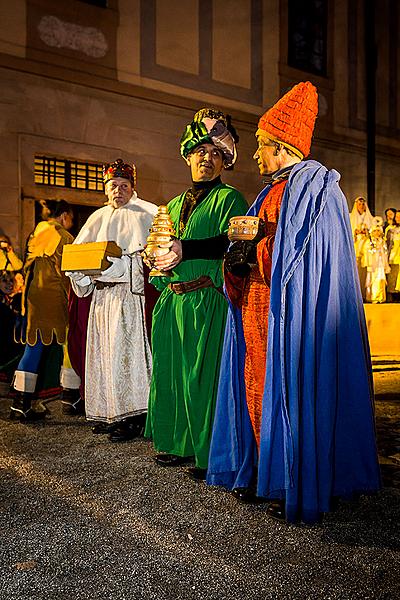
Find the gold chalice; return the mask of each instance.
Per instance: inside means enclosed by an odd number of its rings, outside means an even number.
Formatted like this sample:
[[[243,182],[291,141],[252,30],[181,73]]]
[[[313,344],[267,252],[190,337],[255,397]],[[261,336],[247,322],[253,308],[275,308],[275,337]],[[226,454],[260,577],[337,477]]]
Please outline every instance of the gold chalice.
[[[175,235],[174,225],[168,211],[167,206],[163,205],[158,208],[158,212],[155,216],[147,241],[146,247],[142,253],[145,262],[151,266],[150,276],[168,276],[172,273],[169,271],[164,271],[160,270],[155,267],[155,261],[157,257],[167,254],[170,250],[171,242]]]

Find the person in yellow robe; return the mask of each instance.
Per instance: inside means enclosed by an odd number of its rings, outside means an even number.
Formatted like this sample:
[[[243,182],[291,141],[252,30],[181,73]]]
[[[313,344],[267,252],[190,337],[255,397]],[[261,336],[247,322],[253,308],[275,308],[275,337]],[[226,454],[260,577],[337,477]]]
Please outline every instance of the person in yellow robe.
[[[68,302],[69,280],[61,271],[61,258],[64,245],[72,242],[74,237],[67,231],[73,226],[73,213],[69,203],[62,201],[47,201],[48,215],[47,220],[39,223],[28,240],[24,268],[26,285],[22,303],[22,312],[24,323],[19,340],[27,346],[15,372],[13,384],[15,395],[11,408],[11,418],[16,418],[23,422],[44,418],[44,407],[39,403],[35,406],[35,391],[41,363],[45,348],[55,343],[61,346],[66,342],[66,330],[68,322]],[[61,369],[61,363],[54,368]],[[62,362],[62,351],[59,355]]]

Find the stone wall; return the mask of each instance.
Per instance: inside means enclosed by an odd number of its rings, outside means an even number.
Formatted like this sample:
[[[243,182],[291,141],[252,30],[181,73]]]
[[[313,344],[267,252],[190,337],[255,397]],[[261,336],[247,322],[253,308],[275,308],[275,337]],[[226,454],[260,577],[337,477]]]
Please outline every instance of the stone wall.
[[[280,94],[300,80],[310,79],[317,85],[320,96],[320,109],[311,156],[342,173],[342,185],[351,206],[354,197],[366,194],[365,73],[362,38],[363,2],[346,0],[329,3],[327,76],[312,75],[288,66],[288,2],[283,0],[188,0],[173,6],[169,0],[109,0],[107,8],[100,8],[78,0],[14,0],[12,11],[1,10],[0,32],[0,228],[9,234],[19,249],[34,224],[34,199],[63,198],[78,204],[101,205],[104,199],[101,193],[35,185],[33,171],[35,154],[100,163],[120,156],[137,164],[139,196],[157,203],[164,202],[189,185],[189,172],[179,153],[179,139],[185,125],[199,108],[206,105],[216,106],[230,113],[240,135],[239,158],[234,171],[225,173],[225,180],[239,188],[250,203],[262,186],[252,155],[256,148],[254,135],[258,117]],[[392,76],[399,52],[393,41],[394,26],[390,24],[386,38],[382,33],[390,19],[398,23],[399,11],[393,11],[393,0],[383,0],[377,26],[380,62],[376,184],[378,214],[388,205],[399,205],[400,160],[399,121],[398,80]]]
[[[34,184],[34,156],[41,155],[99,163],[113,160],[119,156],[136,163],[138,178],[137,188],[140,196],[157,204],[165,202],[189,186],[189,170],[179,153],[179,140],[185,126],[193,114],[193,110],[184,110],[171,106],[159,105],[131,97],[102,91],[50,80],[34,75],[0,69],[3,84],[0,89],[0,119],[1,123],[0,144],[0,227],[11,236],[16,246],[21,246],[34,225],[34,201],[43,198],[63,198],[72,203],[102,205],[105,197],[98,193]],[[234,171],[226,172],[224,179],[240,188],[251,202],[261,185],[255,163],[250,159],[255,149],[253,128],[239,126],[239,157]]]

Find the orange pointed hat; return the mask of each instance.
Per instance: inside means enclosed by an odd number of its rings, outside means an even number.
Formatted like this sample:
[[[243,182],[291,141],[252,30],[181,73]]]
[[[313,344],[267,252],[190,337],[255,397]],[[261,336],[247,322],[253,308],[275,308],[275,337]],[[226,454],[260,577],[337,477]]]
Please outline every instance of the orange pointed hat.
[[[307,81],[298,83],[281,98],[275,105],[265,112],[259,121],[256,136],[269,139],[280,143],[296,154],[301,159],[307,157],[310,151],[312,137],[318,110],[318,95],[315,87],[311,82]]]

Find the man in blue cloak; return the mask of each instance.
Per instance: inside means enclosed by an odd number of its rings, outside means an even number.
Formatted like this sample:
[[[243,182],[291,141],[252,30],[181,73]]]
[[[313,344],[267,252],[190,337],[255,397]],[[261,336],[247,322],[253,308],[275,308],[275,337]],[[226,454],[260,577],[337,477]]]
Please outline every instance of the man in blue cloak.
[[[356,266],[347,202],[339,186],[339,174],[312,160],[307,161],[318,108],[317,90],[309,81],[295,86],[261,117],[256,135],[259,147],[254,155],[261,172],[269,181],[247,213],[262,218],[261,234],[252,241],[237,241],[232,244],[225,260],[225,286],[229,307],[207,479],[208,484],[226,486],[242,502],[263,498],[269,501],[268,514],[289,521],[318,522],[338,498],[374,492],[381,487],[375,439],[372,375],[366,326]]]

